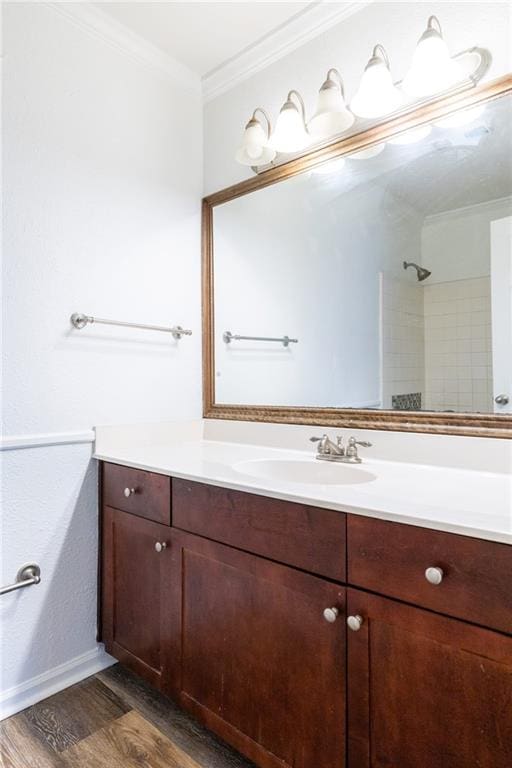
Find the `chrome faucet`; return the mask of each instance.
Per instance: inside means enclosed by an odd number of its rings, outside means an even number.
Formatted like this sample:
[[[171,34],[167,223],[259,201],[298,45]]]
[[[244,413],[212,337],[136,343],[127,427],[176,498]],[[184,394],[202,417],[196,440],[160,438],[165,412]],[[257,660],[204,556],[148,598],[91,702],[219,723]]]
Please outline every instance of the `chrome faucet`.
[[[358,446],[367,447],[371,447],[371,443],[367,441],[359,441],[354,437],[350,437],[346,449],[342,444],[342,437],[338,436],[335,443],[325,434],[321,437],[311,437],[309,441],[318,443],[318,449],[316,457],[319,460],[330,461],[344,463],[361,463],[362,461],[358,454]]]

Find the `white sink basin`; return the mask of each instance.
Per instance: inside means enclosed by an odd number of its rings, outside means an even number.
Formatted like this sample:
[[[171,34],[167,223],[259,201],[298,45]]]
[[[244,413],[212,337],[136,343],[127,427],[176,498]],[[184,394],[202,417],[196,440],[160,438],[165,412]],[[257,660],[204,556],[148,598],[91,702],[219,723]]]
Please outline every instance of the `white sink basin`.
[[[328,462],[322,462],[315,459],[308,460],[270,459],[261,459],[259,460],[249,460],[236,463],[233,468],[236,472],[259,479],[267,479],[294,483],[324,485],[341,485],[365,483],[376,480],[376,475],[361,468],[340,463]]]

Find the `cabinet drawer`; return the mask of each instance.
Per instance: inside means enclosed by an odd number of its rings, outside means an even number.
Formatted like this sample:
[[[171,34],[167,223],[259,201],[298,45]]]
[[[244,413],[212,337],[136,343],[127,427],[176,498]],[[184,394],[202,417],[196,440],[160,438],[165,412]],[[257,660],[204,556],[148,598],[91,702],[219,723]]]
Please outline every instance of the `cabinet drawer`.
[[[395,523],[349,515],[347,520],[348,554],[348,580],[351,584],[449,615],[512,634],[512,546]],[[438,585],[428,582],[425,573],[428,568],[442,569],[442,580]]]
[[[174,479],[172,487],[173,526],[264,557],[343,582],[346,574],[346,521],[343,513],[303,505],[183,480]]]
[[[103,467],[103,503],[107,506],[137,515],[170,526],[171,516],[170,478],[166,476],[117,465],[105,463]]]

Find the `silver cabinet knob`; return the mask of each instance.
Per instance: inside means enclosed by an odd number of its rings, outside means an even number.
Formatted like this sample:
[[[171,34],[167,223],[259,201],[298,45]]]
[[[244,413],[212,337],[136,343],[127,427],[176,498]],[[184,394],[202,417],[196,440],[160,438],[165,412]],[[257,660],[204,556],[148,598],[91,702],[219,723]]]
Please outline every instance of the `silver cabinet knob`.
[[[339,613],[339,612],[338,608],[334,607],[330,607],[332,608],[326,608],[323,612],[323,616],[326,621],[330,623],[334,623],[338,617]]]
[[[155,545],[155,549],[157,553],[161,553],[163,551],[167,548],[167,546],[166,542],[156,542]]]
[[[504,394],[498,394],[494,399],[496,404],[501,405],[507,405],[509,403],[509,399],[508,395]]]
[[[428,582],[433,585],[437,585],[441,584],[442,580],[443,580],[444,574],[443,570],[439,567],[428,567],[425,571],[425,577]]]
[[[135,489],[133,488],[126,487],[124,490],[124,495],[127,499],[128,498],[132,495],[135,494]]]
[[[353,631],[359,631],[361,628],[364,622],[363,618],[359,615],[352,615],[347,617],[347,624],[349,628]]]

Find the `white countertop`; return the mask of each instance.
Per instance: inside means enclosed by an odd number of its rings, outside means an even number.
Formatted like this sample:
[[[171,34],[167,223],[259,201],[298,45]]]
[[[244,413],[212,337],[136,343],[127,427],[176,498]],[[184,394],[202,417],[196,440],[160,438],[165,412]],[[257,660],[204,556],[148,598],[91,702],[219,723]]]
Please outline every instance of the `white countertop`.
[[[182,424],[167,432],[161,428],[150,434],[138,428],[97,428],[95,458],[114,463],[180,478],[315,506],[512,544],[512,474],[505,472],[495,472],[404,461],[388,461],[369,457],[370,449],[361,449],[363,464],[355,466],[335,465],[339,472],[363,470],[376,476],[370,482],[342,485],[295,482],[251,476],[242,462],[273,459],[316,463],[314,445],[306,451],[268,445],[242,443],[238,434],[235,441],[207,439],[198,421],[186,426]]]

